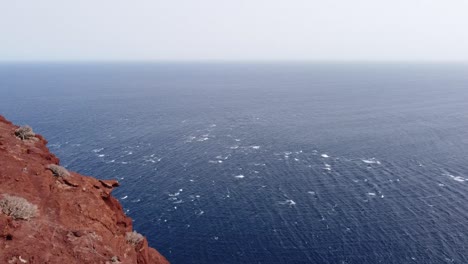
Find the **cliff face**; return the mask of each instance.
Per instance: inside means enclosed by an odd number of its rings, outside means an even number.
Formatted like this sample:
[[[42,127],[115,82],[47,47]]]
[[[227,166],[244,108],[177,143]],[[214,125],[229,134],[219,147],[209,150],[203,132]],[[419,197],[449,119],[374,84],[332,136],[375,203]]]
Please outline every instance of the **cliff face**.
[[[149,247],[146,239],[132,232],[132,220],[124,214],[121,205],[110,193],[118,185],[117,181],[104,181],[70,172],[68,176],[57,176],[47,167],[51,164],[59,164],[59,159],[49,151],[46,145],[47,141],[39,135],[24,140],[14,134],[17,127],[0,115],[0,263],[131,263],[168,263],[166,259],[154,249]],[[20,216],[26,212],[27,216]]]

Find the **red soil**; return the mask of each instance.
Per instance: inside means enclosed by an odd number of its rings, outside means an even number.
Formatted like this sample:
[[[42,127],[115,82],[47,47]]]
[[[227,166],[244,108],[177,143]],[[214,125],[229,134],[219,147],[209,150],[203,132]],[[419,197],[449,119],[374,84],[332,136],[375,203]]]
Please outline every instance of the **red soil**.
[[[138,263],[169,263],[164,257],[154,249],[149,247],[146,238],[135,246],[126,242],[126,233],[132,231],[132,220],[124,214],[120,204],[111,194],[112,189],[118,185],[117,181],[104,181],[72,172],[69,177],[56,177],[46,166],[50,164],[59,164],[59,160],[54,154],[50,153],[46,146],[47,142],[42,136],[36,134],[36,139],[22,140],[14,135],[17,127],[0,115],[0,199],[6,194],[22,197],[38,207],[37,216],[27,220],[16,220],[0,211],[0,263]]]

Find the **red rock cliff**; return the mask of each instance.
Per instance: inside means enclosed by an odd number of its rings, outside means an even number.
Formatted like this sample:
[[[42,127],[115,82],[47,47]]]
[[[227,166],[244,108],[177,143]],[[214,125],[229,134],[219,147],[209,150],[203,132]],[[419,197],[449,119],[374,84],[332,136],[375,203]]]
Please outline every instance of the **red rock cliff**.
[[[39,135],[23,140],[15,135],[15,130],[19,128],[0,115],[0,263],[108,263],[169,263],[166,259],[154,249],[149,247],[146,239],[138,236],[131,241],[132,220],[123,213],[121,204],[109,193],[118,185],[117,181],[104,181],[71,172],[67,177],[54,176],[53,172],[46,167],[51,164],[59,164],[59,159],[46,148],[47,141]],[[33,210],[32,214],[25,220],[14,214],[13,210]],[[10,201],[6,201],[7,197],[22,197],[17,200],[29,203],[30,207],[23,207]]]

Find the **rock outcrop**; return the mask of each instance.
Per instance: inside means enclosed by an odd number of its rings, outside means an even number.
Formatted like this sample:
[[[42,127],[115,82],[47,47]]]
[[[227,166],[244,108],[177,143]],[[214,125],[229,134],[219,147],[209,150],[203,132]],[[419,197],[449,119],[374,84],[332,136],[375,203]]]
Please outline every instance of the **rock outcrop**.
[[[166,259],[154,249],[149,247],[146,239],[132,232],[132,220],[123,213],[122,206],[111,194],[112,189],[118,186],[118,182],[111,180],[100,180],[73,172],[61,176],[53,173],[48,165],[59,164],[59,159],[46,148],[47,141],[41,136],[36,134],[30,137],[18,136],[17,127],[0,115],[0,263],[68,263],[169,263]],[[129,237],[137,238],[129,242]]]

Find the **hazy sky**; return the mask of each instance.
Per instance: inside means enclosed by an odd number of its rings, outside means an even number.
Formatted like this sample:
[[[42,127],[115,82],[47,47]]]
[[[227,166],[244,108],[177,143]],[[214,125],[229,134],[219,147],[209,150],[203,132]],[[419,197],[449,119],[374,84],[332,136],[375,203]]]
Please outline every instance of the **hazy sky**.
[[[468,60],[468,0],[245,0],[126,0],[0,0],[0,60],[397,60],[411,61],[424,60]]]

